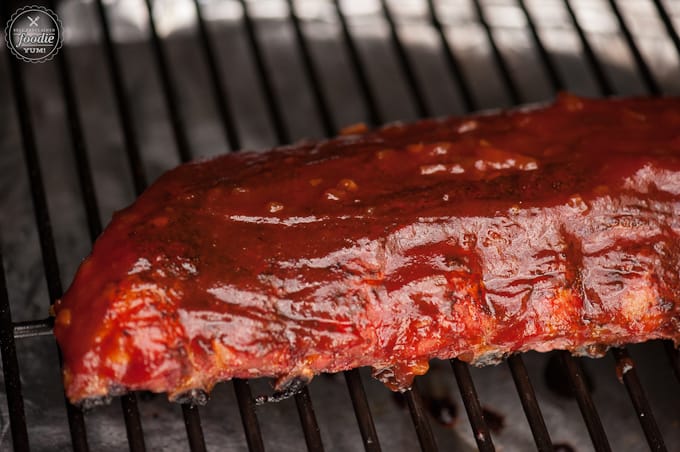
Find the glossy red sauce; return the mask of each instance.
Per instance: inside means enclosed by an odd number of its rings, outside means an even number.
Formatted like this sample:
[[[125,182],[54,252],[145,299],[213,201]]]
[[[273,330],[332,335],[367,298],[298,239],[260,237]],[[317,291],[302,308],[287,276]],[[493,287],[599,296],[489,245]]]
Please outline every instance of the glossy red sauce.
[[[617,344],[659,337],[679,339],[680,199],[680,99],[587,100],[565,95],[552,106],[539,109],[391,125],[376,131],[260,152],[243,152],[181,166],[165,174],[130,207],[117,213],[56,308],[55,332],[63,353],[67,394],[74,401],[131,388],[170,392],[171,398],[190,388],[210,389],[216,381],[236,377],[276,376],[285,379],[368,365],[393,388],[407,388],[415,374],[425,373],[430,357],[457,357],[483,365],[515,351],[561,348],[584,354],[598,350],[598,344]]]

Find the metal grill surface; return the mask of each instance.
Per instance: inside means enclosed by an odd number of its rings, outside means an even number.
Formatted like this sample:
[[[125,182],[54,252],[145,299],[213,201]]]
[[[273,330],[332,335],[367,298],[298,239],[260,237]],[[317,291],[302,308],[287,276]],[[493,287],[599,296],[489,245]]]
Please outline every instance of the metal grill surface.
[[[269,392],[268,381],[220,383],[206,407],[168,404],[162,396],[134,393],[87,413],[65,403],[59,373],[59,357],[47,315],[49,304],[57,299],[113,212],[131,202],[157,175],[181,162],[243,148],[262,149],[299,140],[333,135],[342,126],[362,121],[370,125],[546,101],[562,90],[590,96],[680,94],[680,3],[669,0],[414,0],[404,1],[186,0],[72,1],[45,4],[59,13],[66,28],[66,44],[53,62],[39,65],[20,63],[2,47],[0,66],[0,124],[0,168],[1,174],[0,347],[4,377],[1,398],[0,449],[30,450],[279,450],[485,450],[677,450],[680,446],[680,363],[672,344],[657,342],[613,350],[601,360],[578,360],[565,353],[516,355],[500,366],[474,370],[460,361],[434,362],[429,375],[419,378],[415,389],[397,397],[359,370],[318,378],[291,400],[255,408],[252,394]],[[0,13],[4,22],[18,5],[4,1]],[[623,365],[633,362],[634,369],[617,378]]]

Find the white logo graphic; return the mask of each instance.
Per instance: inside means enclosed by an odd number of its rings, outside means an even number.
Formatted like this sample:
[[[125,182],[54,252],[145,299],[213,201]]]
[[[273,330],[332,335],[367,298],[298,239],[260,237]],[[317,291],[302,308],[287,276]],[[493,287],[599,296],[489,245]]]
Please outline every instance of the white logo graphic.
[[[5,28],[5,41],[8,48],[13,55],[25,62],[39,63],[51,60],[61,47],[63,42],[63,36],[61,22],[54,12],[44,7],[38,6],[27,6],[17,10],[11,17]]]

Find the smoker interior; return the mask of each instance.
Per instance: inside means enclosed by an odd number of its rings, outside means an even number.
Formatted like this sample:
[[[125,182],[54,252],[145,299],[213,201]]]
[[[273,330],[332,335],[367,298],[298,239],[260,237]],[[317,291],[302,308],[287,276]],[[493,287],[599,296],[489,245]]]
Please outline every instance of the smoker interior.
[[[279,450],[475,450],[680,450],[680,369],[677,350],[660,341],[613,350],[603,359],[575,359],[560,352],[514,356],[501,365],[476,369],[455,360],[434,362],[428,375],[418,378],[415,390],[396,396],[369,377],[368,369],[319,377],[293,399],[254,407],[253,395],[271,392],[270,381],[235,381],[218,385],[206,406],[170,404],[161,396],[137,392],[85,413],[64,403],[57,350],[50,328],[48,305],[59,297],[104,224],[161,173],[185,160],[220,154],[230,149],[264,149],[283,143],[332,135],[343,126],[363,121],[369,125],[548,101],[561,89],[586,96],[680,95],[680,3],[669,0],[557,0],[327,1],[141,0],[83,2],[72,0],[46,5],[56,10],[65,25],[66,44],[54,60],[43,64],[20,63],[2,47],[0,53],[0,132],[2,276],[0,292],[0,339],[4,377],[0,395],[0,449],[30,450]],[[2,23],[19,5],[3,2]]]

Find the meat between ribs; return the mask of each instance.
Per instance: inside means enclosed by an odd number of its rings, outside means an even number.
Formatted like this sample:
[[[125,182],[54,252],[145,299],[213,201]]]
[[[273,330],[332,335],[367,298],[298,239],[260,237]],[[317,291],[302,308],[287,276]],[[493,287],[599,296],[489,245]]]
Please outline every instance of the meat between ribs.
[[[515,351],[565,349],[577,354],[597,355],[609,346],[661,338],[680,340],[680,99],[589,100],[563,95],[549,107],[387,126],[377,131],[358,131],[328,141],[308,142],[265,152],[242,152],[181,166],[165,174],[132,205],[116,214],[56,307],[55,333],[63,353],[66,393],[73,402],[141,389],[168,393],[171,400],[192,389],[210,390],[216,382],[232,378],[277,377],[280,387],[297,376],[308,381],[315,374],[370,365],[393,390],[407,388],[415,375],[426,373],[429,359],[458,357],[473,364],[490,364]]]

